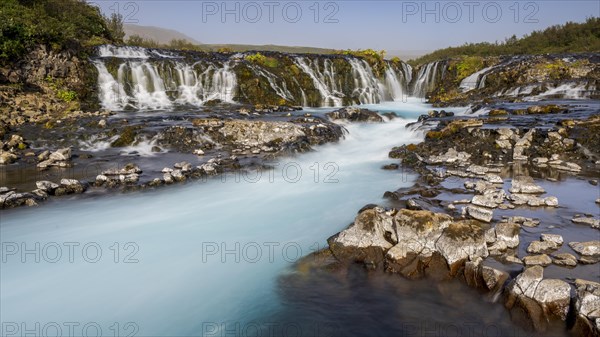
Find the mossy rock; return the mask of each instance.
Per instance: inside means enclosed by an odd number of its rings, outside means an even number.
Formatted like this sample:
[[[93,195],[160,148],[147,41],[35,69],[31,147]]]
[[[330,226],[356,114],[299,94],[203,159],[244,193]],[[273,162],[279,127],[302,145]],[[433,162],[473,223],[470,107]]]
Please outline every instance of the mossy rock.
[[[132,126],[126,126],[122,131],[118,139],[117,139],[111,143],[112,148],[113,147],[125,147],[130,145],[133,144],[136,138],[137,134],[137,128]]]

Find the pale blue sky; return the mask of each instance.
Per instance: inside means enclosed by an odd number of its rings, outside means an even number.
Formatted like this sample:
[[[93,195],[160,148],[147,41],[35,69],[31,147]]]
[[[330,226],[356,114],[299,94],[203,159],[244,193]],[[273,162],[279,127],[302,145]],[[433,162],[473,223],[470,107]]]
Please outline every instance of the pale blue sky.
[[[591,16],[600,17],[600,0],[552,1],[336,1],[180,1],[156,0],[134,1],[94,0],[106,15],[118,9],[128,22],[174,29],[204,43],[269,44],[323,47],[341,49],[371,48],[393,50],[428,50],[461,44],[465,42],[496,41],[515,34],[519,36],[532,31],[568,21],[580,22]],[[230,10],[223,20],[223,9]],[[298,8],[303,12],[297,17]],[[258,8],[262,16],[257,16]],[[422,16],[428,10],[428,15]]]

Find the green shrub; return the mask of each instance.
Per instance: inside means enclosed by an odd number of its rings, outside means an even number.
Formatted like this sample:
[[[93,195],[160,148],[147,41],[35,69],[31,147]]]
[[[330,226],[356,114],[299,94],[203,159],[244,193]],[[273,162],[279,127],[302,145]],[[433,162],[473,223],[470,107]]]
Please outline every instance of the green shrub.
[[[44,44],[56,49],[80,45],[85,45],[85,42],[91,39],[104,39],[110,41],[114,40],[99,9],[81,0],[41,0],[35,1],[1,0],[0,5],[0,62],[14,61],[23,55],[30,48],[36,44]]]
[[[69,90],[58,90],[56,95],[57,97],[58,98],[68,103],[73,101],[77,99],[77,94],[75,91]]]
[[[275,68],[279,66],[279,63],[277,59],[272,57],[268,57],[263,55],[262,54],[257,52],[257,53],[245,56],[245,60],[249,62],[261,65],[267,67],[271,68]]]

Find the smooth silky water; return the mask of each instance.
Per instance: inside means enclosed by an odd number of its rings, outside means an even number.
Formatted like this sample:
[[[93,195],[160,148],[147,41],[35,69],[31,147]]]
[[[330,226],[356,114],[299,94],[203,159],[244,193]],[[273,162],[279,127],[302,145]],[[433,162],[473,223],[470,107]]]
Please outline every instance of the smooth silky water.
[[[281,277],[290,271],[301,257],[325,246],[327,238],[351,223],[357,211],[366,204],[382,202],[383,191],[411,185],[416,176],[398,171],[381,170],[381,166],[392,161],[386,156],[393,146],[418,141],[423,136],[404,127],[430,108],[416,100],[407,103],[397,102],[366,106],[381,111],[395,111],[399,117],[384,124],[347,124],[348,135],[338,143],[321,146],[309,153],[280,159],[275,170],[262,172],[258,180],[256,170],[238,178],[234,174],[151,191],[81,199],[49,201],[40,207],[3,211],[0,232],[3,245],[1,308],[3,322],[25,322],[28,328],[39,322],[42,328],[50,322],[78,322],[80,330],[85,323],[96,322],[104,335],[113,335],[118,322],[121,336],[132,332],[131,321],[139,328],[137,336],[200,335],[213,331],[213,324],[245,324],[263,319],[268,320],[287,310],[282,303]],[[23,249],[36,250],[36,242],[40,245],[36,253],[25,254]],[[55,243],[60,246],[62,255],[58,257]],[[16,243],[19,251],[10,255]],[[324,109],[316,109],[312,113],[321,114]],[[97,257],[98,246],[102,255]]]

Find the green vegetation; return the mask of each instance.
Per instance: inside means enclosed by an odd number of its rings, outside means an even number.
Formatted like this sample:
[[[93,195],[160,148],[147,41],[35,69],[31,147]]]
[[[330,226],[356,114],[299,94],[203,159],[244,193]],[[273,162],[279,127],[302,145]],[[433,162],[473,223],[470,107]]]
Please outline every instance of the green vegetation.
[[[364,59],[370,65],[374,72],[374,76],[381,76],[385,70],[385,50],[377,51],[372,49],[368,49],[362,50],[345,50],[336,52],[336,54],[348,55]]]
[[[56,94],[56,97],[61,100],[68,103],[75,101],[78,97],[76,92],[67,88],[66,87],[63,79],[56,79],[48,75],[45,80],[49,88],[53,90]]]
[[[116,40],[108,27],[105,19],[101,14],[98,8],[92,6],[81,0],[1,0],[0,5],[0,62],[14,61],[20,58],[32,47],[37,44],[43,44],[51,46],[55,50],[111,42]]]
[[[279,63],[277,59],[272,57],[268,57],[263,55],[262,54],[257,52],[257,53],[245,56],[245,60],[249,62],[261,65],[267,67],[271,68],[275,68],[278,67]]]
[[[472,74],[480,70],[484,67],[484,62],[482,57],[476,56],[468,56],[463,58],[455,65],[457,73],[456,79],[459,81]]]
[[[385,56],[385,50],[377,51],[371,49],[367,49],[363,50],[359,49],[360,50],[345,50],[337,52],[344,55],[349,55],[365,59],[370,63],[374,63],[383,61]]]
[[[600,18],[593,17],[588,19],[583,23],[578,23],[568,22],[563,25],[555,25],[541,31],[535,31],[519,39],[514,35],[503,42],[490,43],[486,42],[480,43],[470,43],[457,47],[451,47],[438,50],[411,61],[411,65],[416,65],[431,62],[437,60],[462,56],[492,56],[522,54],[537,54],[571,52],[600,52]]]
[[[168,44],[161,44],[154,40],[150,39],[146,39],[137,35],[131,35],[125,42],[127,45],[136,46],[147,48],[158,48],[171,49],[191,51],[208,51],[203,45],[194,44],[184,39],[175,39],[171,40]]]

